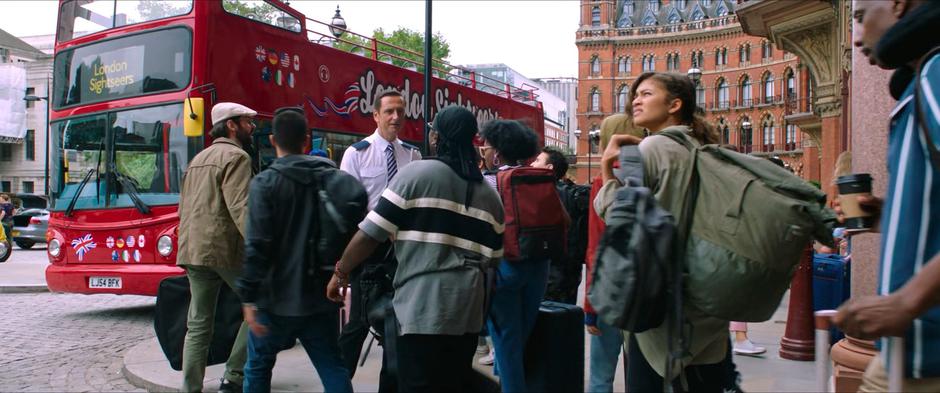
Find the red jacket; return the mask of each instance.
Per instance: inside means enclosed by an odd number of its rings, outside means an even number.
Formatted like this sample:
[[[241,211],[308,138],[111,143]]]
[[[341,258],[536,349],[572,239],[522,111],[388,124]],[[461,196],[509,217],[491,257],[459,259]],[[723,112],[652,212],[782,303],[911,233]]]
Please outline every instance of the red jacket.
[[[586,270],[586,277],[584,301],[585,320],[588,325],[595,325],[596,313],[591,305],[587,295],[590,289],[593,273],[594,259],[597,247],[606,227],[604,222],[600,218],[595,211],[593,202],[603,183],[602,178],[599,176],[593,179],[591,185],[590,199],[588,215],[588,238],[585,258]]]

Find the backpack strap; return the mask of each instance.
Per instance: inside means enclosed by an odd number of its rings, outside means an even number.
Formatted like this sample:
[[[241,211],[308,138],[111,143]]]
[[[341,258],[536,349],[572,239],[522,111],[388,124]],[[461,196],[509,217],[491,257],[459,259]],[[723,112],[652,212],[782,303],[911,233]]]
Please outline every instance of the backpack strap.
[[[914,93],[915,119],[923,136],[927,151],[930,159],[936,169],[940,170],[940,153],[930,134],[927,126],[928,118],[924,115],[923,110],[921,105],[922,97],[921,75],[923,71],[924,64],[940,52],[940,45],[929,51],[924,57],[919,65],[914,81],[915,85]]]
[[[626,145],[621,147],[619,159],[621,171],[618,177],[626,185],[633,187],[644,186],[645,173],[641,154],[638,145]]]

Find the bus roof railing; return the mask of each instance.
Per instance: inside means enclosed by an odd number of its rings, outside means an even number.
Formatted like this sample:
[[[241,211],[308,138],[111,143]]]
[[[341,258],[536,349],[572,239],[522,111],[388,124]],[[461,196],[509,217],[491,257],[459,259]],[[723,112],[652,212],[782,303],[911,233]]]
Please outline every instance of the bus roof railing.
[[[424,56],[412,50],[344,29],[339,29],[342,33],[339,38],[334,37],[330,29],[337,29],[329,24],[306,17],[307,27],[306,31],[309,41],[319,44],[325,39],[350,45],[354,48],[350,53],[367,56],[376,61],[381,61],[394,65],[393,60],[413,65],[413,68],[396,65],[401,68],[417,71],[424,65]],[[463,85],[485,92],[535,106],[539,106],[537,102],[538,95],[536,91],[540,88],[526,84],[521,88],[478,73],[473,70],[451,64],[439,59],[432,59],[432,70],[435,77]],[[400,54],[382,50],[386,48],[397,50]],[[341,38],[347,34],[360,40]],[[311,29],[311,23],[320,29]],[[368,44],[363,46],[362,41]]]

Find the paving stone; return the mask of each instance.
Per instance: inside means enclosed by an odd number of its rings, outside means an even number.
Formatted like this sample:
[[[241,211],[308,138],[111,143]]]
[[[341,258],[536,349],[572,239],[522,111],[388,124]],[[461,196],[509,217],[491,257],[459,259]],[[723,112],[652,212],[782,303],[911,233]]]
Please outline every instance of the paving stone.
[[[125,391],[141,391],[126,381],[121,374],[124,352],[142,340],[153,336],[152,321],[155,298],[137,296],[56,294],[52,293],[31,293],[27,294],[3,294],[0,298],[0,309],[6,310],[4,323],[0,327],[0,371],[0,391],[23,391],[34,392],[67,391],[73,392],[84,391],[104,392]]]

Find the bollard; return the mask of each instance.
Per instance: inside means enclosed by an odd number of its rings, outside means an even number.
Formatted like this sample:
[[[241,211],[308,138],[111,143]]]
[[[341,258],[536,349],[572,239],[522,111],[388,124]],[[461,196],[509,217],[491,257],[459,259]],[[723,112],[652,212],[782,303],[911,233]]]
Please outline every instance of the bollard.
[[[791,283],[790,296],[785,334],[781,341],[780,356],[785,359],[803,361],[814,361],[814,335],[812,277],[812,265],[813,251],[811,243],[805,249]]]

